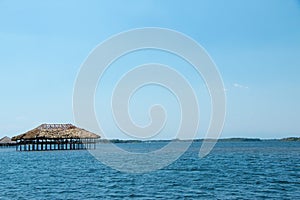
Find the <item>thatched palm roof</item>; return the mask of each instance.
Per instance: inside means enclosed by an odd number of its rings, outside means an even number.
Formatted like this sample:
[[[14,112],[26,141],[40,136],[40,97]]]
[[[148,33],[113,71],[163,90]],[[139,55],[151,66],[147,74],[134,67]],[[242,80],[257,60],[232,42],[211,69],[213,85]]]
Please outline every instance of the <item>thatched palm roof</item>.
[[[11,139],[15,141],[24,139],[24,140],[45,139],[96,139],[101,137],[98,135],[85,130],[77,127],[71,124],[43,124],[38,127],[23,134],[14,137]]]
[[[0,139],[0,144],[14,144],[15,142],[16,141],[12,141],[11,138],[10,138],[6,136]]]

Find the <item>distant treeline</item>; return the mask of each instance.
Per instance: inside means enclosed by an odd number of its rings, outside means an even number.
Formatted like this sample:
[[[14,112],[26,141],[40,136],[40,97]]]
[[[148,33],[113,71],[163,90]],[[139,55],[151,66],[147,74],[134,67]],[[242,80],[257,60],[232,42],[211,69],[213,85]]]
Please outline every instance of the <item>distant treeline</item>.
[[[173,141],[178,142],[192,142],[190,141],[197,142],[202,142],[205,140],[203,139],[185,140],[178,139],[168,140],[127,140],[113,139],[109,140],[105,139],[100,139],[100,143],[140,143],[159,142],[169,142]],[[288,137],[290,138],[276,139],[268,139],[250,138],[226,138],[218,139],[218,142],[251,142],[268,141],[272,140],[273,141],[300,141],[300,137]],[[214,139],[206,139],[206,141],[217,141]]]
[[[288,138],[284,138],[280,140],[282,141],[300,141],[300,137],[290,137]]]

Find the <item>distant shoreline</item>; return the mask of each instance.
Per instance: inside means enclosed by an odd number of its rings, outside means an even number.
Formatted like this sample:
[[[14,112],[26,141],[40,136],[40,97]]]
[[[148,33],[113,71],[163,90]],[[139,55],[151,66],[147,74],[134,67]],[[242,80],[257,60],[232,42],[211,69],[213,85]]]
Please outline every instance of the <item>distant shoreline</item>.
[[[300,137],[286,137],[288,138],[274,139],[270,139],[250,138],[222,138],[217,140],[213,139],[206,139],[206,141],[216,142],[257,142],[270,141],[289,142],[300,142]],[[165,142],[202,142],[205,140],[203,139],[196,139],[192,140],[184,139],[178,139],[166,140],[168,139],[162,140],[132,140],[112,139],[98,139],[99,143],[145,143]],[[18,143],[1,143],[0,141],[0,147],[12,146],[11,147],[18,145],[16,144]]]
[[[140,143],[159,142],[169,142],[173,141],[178,142],[191,142],[189,141],[198,142],[203,142],[204,139],[185,140],[183,139],[164,140],[130,140],[112,139],[99,139],[100,143]],[[275,139],[269,139],[251,138],[224,138],[216,140],[219,142],[252,142],[269,141],[273,141],[292,142],[296,141],[300,142],[300,137],[287,137],[289,138]],[[207,139],[207,141],[217,141],[214,139]]]

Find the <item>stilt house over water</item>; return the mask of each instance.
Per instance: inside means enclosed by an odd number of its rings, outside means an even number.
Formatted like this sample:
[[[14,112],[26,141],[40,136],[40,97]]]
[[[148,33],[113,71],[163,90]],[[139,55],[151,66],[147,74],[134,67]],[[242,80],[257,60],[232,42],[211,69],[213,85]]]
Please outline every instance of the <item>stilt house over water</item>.
[[[15,146],[16,144],[16,142],[11,140],[12,139],[6,136],[0,139],[0,147],[4,148],[9,147]]]
[[[13,137],[12,140],[16,142],[16,150],[23,151],[35,151],[58,150],[70,150],[91,149],[95,149],[98,142],[100,136],[98,135],[77,127],[71,124],[43,124],[38,127],[23,134]]]

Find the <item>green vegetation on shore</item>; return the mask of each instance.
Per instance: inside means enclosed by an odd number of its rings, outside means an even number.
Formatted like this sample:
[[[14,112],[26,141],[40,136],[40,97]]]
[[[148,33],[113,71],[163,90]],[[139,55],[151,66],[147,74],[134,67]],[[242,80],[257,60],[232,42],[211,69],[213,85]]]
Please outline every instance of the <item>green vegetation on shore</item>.
[[[288,141],[286,142],[291,141],[300,141],[300,137],[290,137],[286,138],[280,139],[282,141]]]
[[[290,138],[274,139],[268,139],[250,138],[226,138],[218,139],[218,142],[253,142],[268,141],[272,140],[277,141],[287,141],[285,142],[294,141],[300,141],[300,137],[288,137]],[[101,143],[140,143],[159,142],[169,142],[173,141],[178,142],[189,142],[192,140],[183,140],[179,139],[169,140],[127,140],[113,139],[109,140],[105,139],[101,139],[100,142]],[[203,142],[204,139],[194,139],[193,142]],[[209,141],[216,141],[213,139],[206,139]]]

